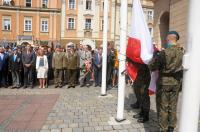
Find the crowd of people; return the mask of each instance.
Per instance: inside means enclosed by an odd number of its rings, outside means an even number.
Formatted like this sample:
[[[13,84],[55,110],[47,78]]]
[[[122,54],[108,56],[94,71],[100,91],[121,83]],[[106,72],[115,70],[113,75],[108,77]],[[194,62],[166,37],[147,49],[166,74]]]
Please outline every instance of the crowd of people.
[[[90,45],[81,45],[77,46],[73,43],[69,43],[64,48],[58,43],[55,48],[56,49],[40,47],[33,48],[29,43],[27,46],[7,47],[0,47],[0,86],[5,87],[12,86],[12,88],[18,88],[22,87],[26,89],[29,85],[32,89],[39,81],[39,88],[47,88],[51,81],[53,79],[55,88],[61,88],[66,85],[70,88],[75,88],[77,85],[89,87],[94,84],[95,87],[101,86],[102,72],[102,46],[97,49],[92,49]],[[138,67],[138,74],[132,85],[136,96],[137,101],[130,106],[134,109],[140,109],[139,113],[133,116],[140,123],[146,123],[149,119],[150,103],[149,88],[151,77],[151,71],[158,71],[159,75],[157,82],[156,97],[156,103],[159,131],[164,132],[173,132],[176,125],[176,111],[179,92],[180,93],[183,74],[182,60],[184,51],[178,46],[177,42],[179,39],[179,34],[175,31],[168,32],[167,39],[166,37],[167,42],[164,49],[160,50],[156,50],[153,58],[149,64],[140,64],[136,63],[127,57],[127,63],[132,63]],[[118,66],[118,52],[108,43],[107,56],[107,88],[117,86]],[[131,83],[128,75],[126,81]]]
[[[33,47],[29,44],[22,46],[18,46],[12,47],[10,46],[0,47],[0,87],[23,88],[29,87],[33,88],[39,83],[39,88],[47,88],[48,86],[53,84],[53,79],[55,88],[60,88],[64,86],[68,85],[68,88],[75,88],[78,84],[82,87],[86,86],[89,87],[94,84],[94,87],[101,86],[102,74],[102,46],[96,49],[92,49],[90,45],[77,45],[70,43],[63,47],[59,44],[56,45],[55,48],[47,47]],[[117,85],[118,62],[117,55],[117,51],[108,44],[107,69],[107,87],[116,87]]]

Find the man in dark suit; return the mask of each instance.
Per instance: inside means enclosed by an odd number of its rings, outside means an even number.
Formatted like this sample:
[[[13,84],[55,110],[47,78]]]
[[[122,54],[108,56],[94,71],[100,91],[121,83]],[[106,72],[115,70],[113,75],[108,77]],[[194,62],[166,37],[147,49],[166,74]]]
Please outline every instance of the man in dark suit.
[[[31,45],[27,45],[26,48],[26,49],[22,54],[22,61],[24,69],[24,88],[28,88],[27,87],[29,81],[32,89],[33,87],[33,71],[35,62],[35,58],[36,58],[35,54],[31,47]]]
[[[10,56],[9,61],[9,70],[12,74],[12,78],[13,84],[12,88],[20,88],[21,84],[21,80],[20,73],[22,69],[22,64],[21,55],[19,54],[18,53],[16,46],[13,50],[13,54]]]
[[[99,52],[95,54],[93,60],[94,75],[95,79],[95,87],[100,86],[101,86],[102,76],[102,48],[99,48],[98,51]]]
[[[3,47],[0,47],[0,87],[3,87],[1,86],[6,87],[7,87],[5,80],[6,66],[6,62],[7,58],[5,52],[4,54],[4,50]]]

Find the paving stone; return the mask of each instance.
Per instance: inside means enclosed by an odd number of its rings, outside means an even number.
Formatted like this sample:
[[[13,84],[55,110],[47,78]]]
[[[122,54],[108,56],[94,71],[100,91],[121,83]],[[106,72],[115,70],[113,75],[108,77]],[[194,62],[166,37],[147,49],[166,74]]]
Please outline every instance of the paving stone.
[[[51,132],[61,132],[61,129],[52,129]]]
[[[40,132],[52,132],[49,130],[40,130]]]
[[[103,131],[103,126],[96,126],[95,129],[97,131]]]
[[[114,130],[118,130],[125,129],[120,125],[114,125],[113,128]]]
[[[84,132],[94,132],[94,128],[92,127],[84,127]]]
[[[113,130],[113,127],[111,126],[103,126],[103,128],[105,131],[109,131]]]
[[[73,128],[66,128],[62,129],[62,132],[73,132],[72,129]]]
[[[88,123],[80,123],[79,122],[78,127],[88,127]]]
[[[83,128],[73,128],[73,132],[83,132]]]
[[[78,127],[78,123],[71,123],[73,124],[69,124],[69,128],[77,128]]]

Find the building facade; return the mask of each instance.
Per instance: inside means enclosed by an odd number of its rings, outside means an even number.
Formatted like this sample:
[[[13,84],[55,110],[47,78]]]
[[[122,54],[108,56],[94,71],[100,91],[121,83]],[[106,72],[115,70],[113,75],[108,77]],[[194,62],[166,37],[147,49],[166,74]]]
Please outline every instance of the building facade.
[[[153,19],[154,15],[154,3],[150,0],[141,0],[142,8],[143,6],[144,15],[145,15],[149,30],[151,34],[151,35],[153,39],[153,29],[154,23]],[[121,0],[117,0],[116,7],[116,18],[115,23],[116,21],[115,26],[115,35],[114,40],[116,45],[119,45],[120,37],[120,12]],[[127,35],[129,35],[131,31],[131,26],[132,14],[133,0],[128,0],[128,24],[127,29],[128,27],[127,31],[128,31]]]
[[[165,45],[165,39],[168,31],[170,30],[174,30],[180,33],[180,39],[179,44],[185,47],[187,42],[187,27],[188,9],[188,0],[153,0],[155,5],[155,8],[154,13],[155,11],[154,20],[154,39],[155,43],[159,45],[161,47],[164,43]]]
[[[104,1],[102,0],[63,0],[62,7],[61,33],[61,43],[64,45],[70,42],[73,42],[77,44],[82,44],[80,43],[86,44],[90,44],[91,46],[95,45],[99,45],[102,41],[103,35],[103,15]],[[112,41],[114,37],[113,38],[114,31],[114,27],[112,23],[114,23],[115,17],[115,9],[114,11],[115,0],[108,0],[109,6],[109,10],[108,8],[109,13],[108,24],[108,41]]]
[[[55,42],[60,40],[60,14],[61,4],[60,0],[0,0],[0,26],[1,30],[0,35],[0,39],[1,43],[14,43],[21,44],[25,42],[32,44],[50,43]]]
[[[63,45],[66,45],[67,43],[72,42],[76,44],[89,44],[93,47],[97,46],[102,44],[103,34],[103,28],[104,24],[103,20],[104,0],[0,0],[0,26],[1,30],[0,35],[0,43],[14,43],[21,44],[25,42],[32,43],[30,44],[55,43],[59,42]],[[120,0],[108,0],[109,7],[108,12],[108,41],[115,45],[119,45],[120,31]],[[153,17],[154,13],[153,8],[153,2],[149,0],[141,0],[150,31],[153,35]],[[128,35],[130,31],[132,11],[132,0],[128,0]]]
[[[103,16],[104,0],[63,0],[62,7],[61,33],[61,43],[65,45],[66,44],[70,42],[73,42],[77,44],[83,43],[84,44],[96,45],[100,45],[102,44],[103,34]],[[118,45],[119,43],[120,27],[120,0],[108,0],[109,6],[108,13],[109,11],[108,18],[108,41],[114,45]],[[141,0],[142,4],[148,24],[148,25],[153,37],[153,2],[149,0]],[[132,0],[128,0],[128,32],[130,32],[131,21],[132,9]]]

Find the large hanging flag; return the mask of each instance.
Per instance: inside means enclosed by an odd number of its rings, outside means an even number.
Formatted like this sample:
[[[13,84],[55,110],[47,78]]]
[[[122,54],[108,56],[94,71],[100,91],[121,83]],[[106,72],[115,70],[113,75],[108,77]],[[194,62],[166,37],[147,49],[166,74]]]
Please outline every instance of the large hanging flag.
[[[141,0],[133,0],[132,19],[131,32],[128,41],[127,49],[126,54],[127,58],[131,60],[133,62],[143,64],[148,64],[150,61],[152,59],[154,50],[153,49],[152,39],[149,31],[145,17],[143,11],[140,1]],[[127,65],[127,72],[133,81],[134,80],[135,80],[137,76],[137,72],[138,70],[137,65],[134,64],[130,62],[128,62]]]

